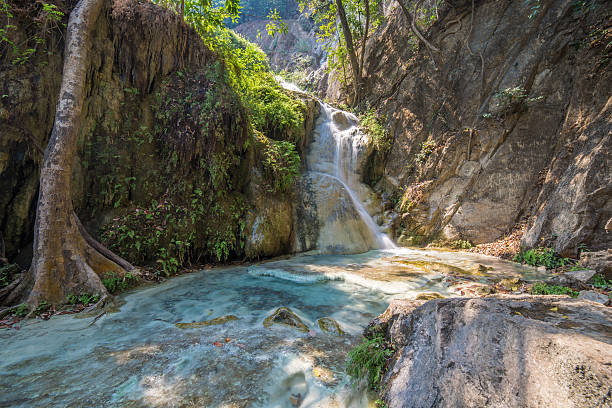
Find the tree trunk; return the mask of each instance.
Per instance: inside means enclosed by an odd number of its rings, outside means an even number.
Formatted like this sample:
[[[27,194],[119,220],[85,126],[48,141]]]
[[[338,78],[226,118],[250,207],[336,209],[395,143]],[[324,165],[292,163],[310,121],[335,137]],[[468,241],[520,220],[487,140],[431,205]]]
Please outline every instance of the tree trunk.
[[[342,27],[350,62],[353,76],[353,80],[355,95],[354,103],[357,104],[359,101],[362,81],[362,77],[359,69],[359,65],[355,50],[352,36],[346,15],[342,0],[335,0],[338,15],[340,19]]]
[[[99,276],[111,272],[123,275],[126,270],[103,255],[88,243],[79,229],[80,224],[74,212],[71,197],[71,183],[72,165],[75,158],[81,114],[84,101],[86,74],[89,67],[89,55],[92,31],[106,0],[80,0],[69,16],[62,83],[51,138],[45,151],[40,178],[40,186],[34,233],[33,261],[26,282],[33,286],[27,298],[29,304],[36,305],[43,301],[53,304],[64,302],[68,294],[97,294],[103,297],[108,294]]]
[[[365,26],[365,31],[362,44],[359,68],[359,73],[363,76],[363,70],[365,53],[369,30],[370,22],[370,13],[369,6],[370,8],[369,0],[365,0],[365,19],[366,17]]]

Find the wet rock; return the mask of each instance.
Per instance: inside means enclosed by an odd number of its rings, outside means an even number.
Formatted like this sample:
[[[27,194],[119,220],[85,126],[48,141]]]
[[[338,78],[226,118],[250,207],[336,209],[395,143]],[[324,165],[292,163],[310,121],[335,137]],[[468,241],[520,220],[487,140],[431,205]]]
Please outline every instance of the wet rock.
[[[194,328],[207,327],[205,326],[218,325],[223,324],[230,321],[238,320],[238,317],[231,315],[227,315],[222,317],[212,319],[207,321],[187,323],[176,323],[175,326],[182,329]]]
[[[585,269],[585,270],[570,271],[563,273],[566,275],[578,281],[585,283],[591,279],[596,273],[596,271],[594,270]]]
[[[607,279],[612,279],[612,249],[608,249],[607,251],[589,252],[585,252],[581,253],[580,260],[579,264],[589,269],[593,269],[598,273],[603,275]]]
[[[274,324],[279,324],[298,329],[300,331],[305,332],[309,331],[308,327],[303,322],[292,310],[287,307],[280,307],[271,315],[264,319],[263,326],[269,328]]]
[[[376,246],[376,240],[360,215],[343,183],[333,176],[321,173],[308,172],[299,181],[296,223],[294,230],[296,234],[296,240],[294,250],[298,252],[317,249],[325,253],[343,253],[347,254],[364,252]]]
[[[583,290],[579,292],[578,299],[581,299],[595,302],[597,303],[606,304],[610,301],[609,297],[603,294],[590,290]]]
[[[436,292],[426,292],[424,293],[420,293],[416,296],[415,300],[423,300],[442,299],[446,297]]]
[[[328,317],[324,317],[317,320],[317,323],[321,330],[326,333],[334,334],[342,337],[345,333],[341,328],[337,321]]]
[[[469,299],[456,298],[427,301],[394,300],[384,314],[372,322],[365,334],[381,331],[393,344],[395,351],[383,380],[383,398],[390,408],[403,407],[568,407],[609,406],[612,389],[612,345],[609,340],[612,329],[612,310],[586,301],[555,296],[499,296]]]
[[[245,229],[247,233],[245,241],[245,255],[251,259],[275,256],[286,253],[291,246],[293,209],[290,200],[283,196],[270,194],[266,187],[266,181],[259,170],[253,168],[251,172],[252,176],[248,191],[249,200],[253,205],[246,218]]]

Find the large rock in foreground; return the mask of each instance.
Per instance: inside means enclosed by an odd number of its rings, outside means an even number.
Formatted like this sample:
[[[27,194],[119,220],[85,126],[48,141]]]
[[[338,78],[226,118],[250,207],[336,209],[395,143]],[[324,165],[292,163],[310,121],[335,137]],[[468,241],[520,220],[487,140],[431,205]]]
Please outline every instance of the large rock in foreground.
[[[403,407],[612,407],[612,310],[591,302],[553,296],[502,296],[470,299],[458,298],[433,300],[428,302],[401,300],[392,302],[388,309],[368,327],[367,332],[382,330],[394,346],[395,351],[383,381],[384,398],[390,408]]]

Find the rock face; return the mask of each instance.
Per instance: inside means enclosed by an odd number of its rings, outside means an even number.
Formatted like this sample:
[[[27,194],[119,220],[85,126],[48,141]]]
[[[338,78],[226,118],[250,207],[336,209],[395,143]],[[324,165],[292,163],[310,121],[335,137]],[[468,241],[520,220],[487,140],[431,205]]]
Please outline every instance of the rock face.
[[[612,10],[612,2],[594,1],[586,8],[571,0],[552,0],[534,11],[530,2],[484,0],[444,2],[437,10],[438,20],[429,27],[422,28],[428,38],[441,52],[434,53],[435,63],[423,47],[412,47],[405,44],[418,45],[401,10],[389,11],[389,21],[375,32],[369,42],[365,65],[368,81],[367,101],[387,117],[393,143],[386,162],[370,170],[369,180],[379,180],[378,188],[403,199],[401,232],[424,240],[436,238],[469,240],[477,244],[499,239],[519,224],[527,224],[523,246],[552,246],[559,252],[574,256],[580,243],[595,251],[612,247],[612,235],[604,230],[612,214],[612,107],[609,97],[612,92],[612,72],[609,68],[610,34],[606,29]]]
[[[469,299],[444,299],[428,301],[393,301],[385,313],[372,322],[366,332],[381,330],[394,346],[394,352],[383,381],[383,396],[390,408],[407,407],[612,407],[612,310],[591,302],[553,296],[543,297],[507,296]]]
[[[295,252],[302,252],[317,249],[325,253],[354,253],[365,252],[376,245],[375,238],[364,223],[356,209],[345,187],[338,179],[323,173],[308,172],[303,175],[299,184],[299,200],[297,204]]]
[[[589,252],[583,252],[580,257],[580,265],[593,269],[598,273],[602,274],[606,279],[612,279],[612,249],[608,249],[607,251]]]

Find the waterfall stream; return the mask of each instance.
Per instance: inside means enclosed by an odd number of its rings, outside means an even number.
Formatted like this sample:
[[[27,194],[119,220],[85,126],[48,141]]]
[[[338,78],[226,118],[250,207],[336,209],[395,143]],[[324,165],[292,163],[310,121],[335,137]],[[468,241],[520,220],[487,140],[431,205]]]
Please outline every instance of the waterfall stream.
[[[334,108],[327,104],[321,102],[321,112],[307,158],[307,167],[309,171],[317,171],[334,178],[341,184],[337,187],[345,189],[361,220],[371,235],[374,245],[370,249],[392,249],[396,247],[392,240],[385,234],[381,232],[359,197],[357,191],[361,191],[367,194],[372,194],[371,190],[359,181],[359,175],[357,169],[359,158],[368,142],[367,137],[359,130],[357,117],[350,113]],[[348,235],[345,239],[352,239]]]

